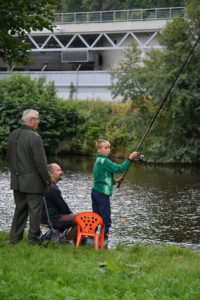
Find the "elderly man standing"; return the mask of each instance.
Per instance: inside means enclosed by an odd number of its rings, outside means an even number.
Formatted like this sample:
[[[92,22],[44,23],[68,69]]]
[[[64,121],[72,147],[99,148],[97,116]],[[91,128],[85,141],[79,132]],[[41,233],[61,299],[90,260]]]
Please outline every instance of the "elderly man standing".
[[[15,210],[10,233],[10,241],[12,244],[16,244],[23,239],[23,236],[28,216],[29,216],[29,226],[28,239],[31,244],[38,244],[40,240],[40,222],[42,210],[42,200],[44,191],[51,183],[51,179],[47,167],[47,161],[41,136],[35,131],[38,129],[39,119],[39,114],[36,110],[28,109],[22,113],[22,127],[15,130],[10,134],[8,142],[8,159],[10,164],[11,176],[11,189],[13,190],[15,203]]]

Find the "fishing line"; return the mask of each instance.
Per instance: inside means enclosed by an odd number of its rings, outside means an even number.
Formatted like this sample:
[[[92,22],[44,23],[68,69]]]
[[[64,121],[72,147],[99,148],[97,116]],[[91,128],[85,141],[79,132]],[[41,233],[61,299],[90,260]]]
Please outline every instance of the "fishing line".
[[[172,84],[169,89],[165,95],[158,108],[155,114],[145,132],[141,140],[136,149],[136,151],[139,151],[143,143],[151,128],[157,118],[158,115],[164,104],[171,92],[175,84],[183,70],[193,52],[198,43],[200,39],[200,36],[199,36],[191,49],[189,53],[185,59],[182,65],[178,71]],[[120,187],[121,183],[123,180],[125,176],[128,171],[129,167],[123,175],[120,182],[119,183],[117,187],[118,188]]]

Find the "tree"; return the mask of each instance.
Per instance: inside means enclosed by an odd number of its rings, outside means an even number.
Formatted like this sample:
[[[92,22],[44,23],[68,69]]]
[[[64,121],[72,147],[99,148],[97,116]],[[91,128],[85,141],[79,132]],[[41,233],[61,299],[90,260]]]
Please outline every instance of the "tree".
[[[112,92],[113,98],[120,97],[125,101],[134,97],[142,93],[142,90],[138,80],[138,76],[140,68],[139,64],[141,63],[141,55],[140,50],[138,50],[134,42],[130,47],[130,48],[124,51],[122,59],[117,67],[111,71],[112,83]]]
[[[76,138],[77,130],[78,126],[82,126],[83,119],[78,112],[76,108],[70,105],[69,101],[63,101],[56,96],[56,91],[53,82],[46,84],[43,78],[39,78],[34,80],[27,76],[20,75],[14,72],[12,76],[8,78],[5,77],[0,80],[0,90],[1,98],[0,115],[1,115],[0,122],[0,154],[6,153],[7,145],[7,140],[10,132],[20,126],[22,111],[26,109],[31,108],[38,110],[40,114],[40,122],[39,131],[43,138],[44,145],[48,154],[57,154],[59,151],[59,145],[66,140],[69,142],[72,138]]]
[[[174,161],[195,162],[200,160],[200,121],[199,117],[200,107],[200,47],[198,46],[195,50],[189,61],[180,75],[175,86],[167,100],[151,133],[151,137],[153,137],[154,143],[149,144],[148,151],[150,155],[156,159],[161,156],[163,160]],[[144,65],[139,68],[131,68],[131,56],[127,56],[126,60],[122,68],[117,73],[121,75],[117,78],[121,82],[127,78],[131,78],[129,81],[135,80],[134,86],[140,86],[145,95],[148,100],[150,107],[154,106],[154,111],[153,116],[160,102],[166,94],[170,87],[178,71],[185,60],[197,37],[200,33],[199,26],[199,10],[198,1],[192,0],[190,4],[188,19],[179,18],[169,22],[163,32],[158,36],[160,44],[164,46],[163,51],[154,50],[150,52],[149,59],[144,60]],[[128,94],[135,102],[135,96],[133,92],[133,85],[129,86],[125,85],[121,85],[121,95],[126,98]],[[134,64],[134,55],[132,55],[132,61]]]
[[[28,34],[32,31],[42,30],[44,28],[51,30],[53,29],[53,22],[56,6],[55,7],[56,0],[30,0],[26,1],[22,0],[11,0],[7,1],[3,0],[0,0],[0,37],[1,35],[0,44],[0,58],[11,66],[13,62],[17,63],[21,62],[26,64],[27,60],[29,47],[28,40]]]

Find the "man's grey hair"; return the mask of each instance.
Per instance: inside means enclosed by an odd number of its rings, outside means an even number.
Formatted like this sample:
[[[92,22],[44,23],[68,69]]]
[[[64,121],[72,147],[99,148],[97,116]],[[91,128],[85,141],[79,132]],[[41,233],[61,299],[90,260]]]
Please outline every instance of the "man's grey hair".
[[[37,111],[33,109],[27,109],[23,111],[22,118],[22,123],[26,123],[26,121],[32,118],[38,117],[39,114],[38,111]]]
[[[53,164],[49,164],[47,168],[48,168],[48,171],[51,175],[53,172]]]

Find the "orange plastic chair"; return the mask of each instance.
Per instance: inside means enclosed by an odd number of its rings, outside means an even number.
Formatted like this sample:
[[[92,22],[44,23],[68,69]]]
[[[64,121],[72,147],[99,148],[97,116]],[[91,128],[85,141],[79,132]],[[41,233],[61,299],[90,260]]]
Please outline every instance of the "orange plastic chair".
[[[77,223],[77,234],[76,247],[78,248],[81,244],[82,240],[84,236],[89,237],[94,237],[94,244],[95,250],[98,250],[98,244],[100,244],[100,249],[104,249],[104,242],[105,226],[102,219],[97,213],[91,212],[82,212],[78,214],[77,214],[75,218],[75,222]],[[100,233],[96,233],[97,227],[100,226]]]

